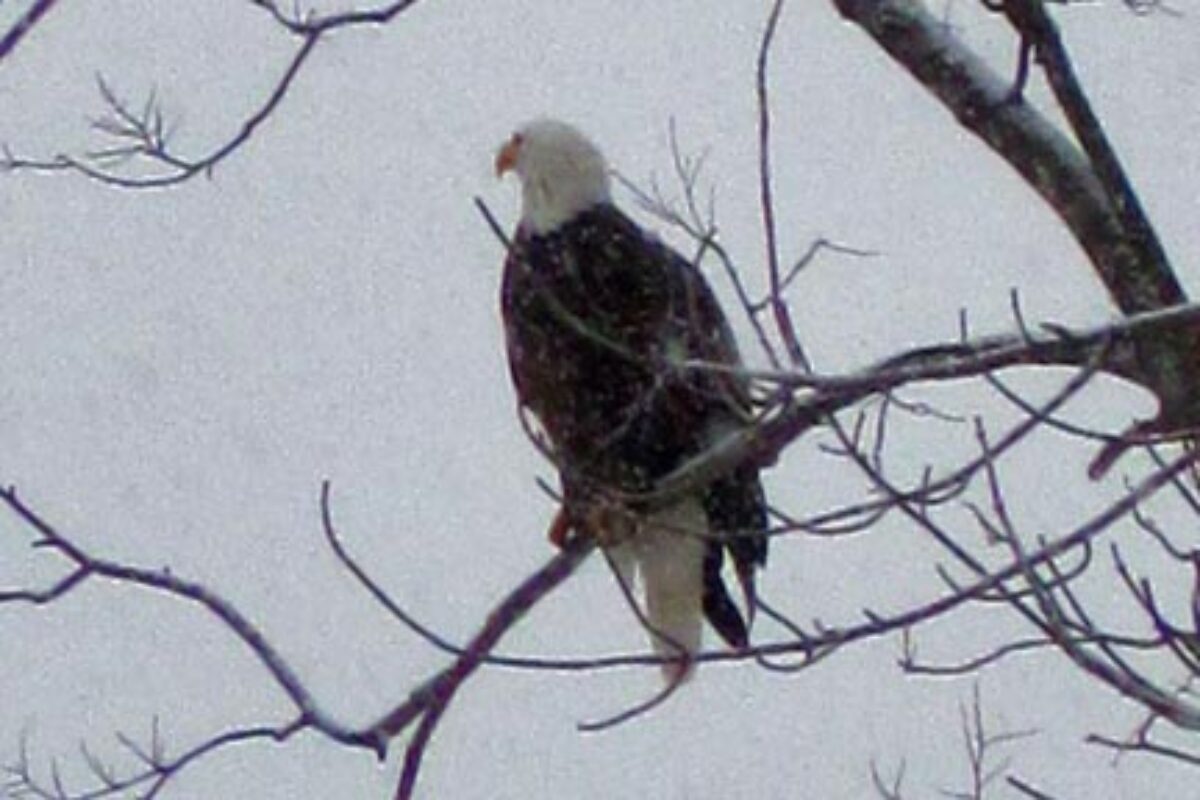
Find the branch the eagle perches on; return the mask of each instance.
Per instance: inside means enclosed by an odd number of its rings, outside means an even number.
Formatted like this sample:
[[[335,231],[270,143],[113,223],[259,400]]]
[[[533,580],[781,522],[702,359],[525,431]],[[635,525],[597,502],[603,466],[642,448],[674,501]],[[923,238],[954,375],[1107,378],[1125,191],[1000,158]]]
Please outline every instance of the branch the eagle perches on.
[[[47,589],[0,592],[0,603],[47,604],[60,599],[90,579],[137,585],[200,605],[247,646],[297,710],[294,718],[278,725],[228,731],[172,759],[144,756],[145,770],[113,783],[113,787],[158,787],[207,753],[253,739],[286,740],[303,730],[314,730],[343,745],[367,749],[382,758],[394,738],[411,729],[397,797],[411,797],[423,754],[442,714],[466,680],[481,666],[573,672],[661,664],[662,657],[646,654],[570,659],[506,655],[495,652],[496,645],[527,611],[569,577],[593,549],[593,543],[576,537],[498,603],[479,632],[465,644],[456,645],[417,621],[348,553],[333,524],[328,482],[320,497],[321,524],[328,544],[350,573],[395,619],[450,656],[452,662],[426,679],[401,703],[364,729],[347,728],[329,715],[266,636],[234,606],[214,592],[169,570],[149,570],[96,557],[81,548],[23,501],[12,488],[0,490],[0,500],[37,535],[34,547],[59,554],[70,566],[68,573]],[[748,459],[769,462],[791,443],[838,410],[914,382],[984,375],[1006,366],[1035,363],[1092,365],[1010,440],[997,443],[968,469],[876,501],[873,508],[849,508],[846,517],[868,514],[944,494],[951,485],[963,486],[1014,441],[1040,425],[1056,406],[1080,388],[1121,344],[1144,332],[1200,320],[1200,306],[1192,305],[1128,318],[1108,326],[1070,334],[1060,329],[1040,335],[1019,334],[918,349],[893,357],[879,367],[840,377],[766,371],[752,372],[752,377],[786,390],[787,395],[764,413],[759,423],[744,434],[728,438],[667,476],[652,494],[627,498],[645,508],[668,503]],[[758,644],[742,652],[716,651],[698,654],[700,662],[798,657],[783,668],[792,671],[815,664],[848,644],[898,631],[907,631],[982,597],[1082,546],[1194,463],[1194,451],[1135,488],[1122,501],[1073,532],[1033,552],[1021,552],[1007,569],[979,573],[977,582],[952,587],[940,597],[890,616],[869,613],[865,622],[843,626],[820,625],[811,633],[789,623],[793,637]],[[710,369],[710,364],[685,364],[679,368]],[[28,772],[21,780],[33,784]]]

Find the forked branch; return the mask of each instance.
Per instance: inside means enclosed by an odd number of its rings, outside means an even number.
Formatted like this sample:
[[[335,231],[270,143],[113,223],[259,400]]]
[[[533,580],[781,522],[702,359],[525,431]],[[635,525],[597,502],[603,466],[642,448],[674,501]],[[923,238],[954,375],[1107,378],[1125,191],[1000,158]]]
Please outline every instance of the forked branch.
[[[211,177],[216,167],[239,150],[276,114],[318,43],[338,30],[388,24],[419,0],[399,0],[374,9],[356,10],[327,14],[284,12],[274,0],[248,0],[251,5],[267,12],[272,20],[299,43],[263,102],[241,122],[233,134],[201,156],[184,156],[175,151],[167,135],[161,108],[152,94],[137,112],[102,77],[98,81],[106,115],[95,122],[93,127],[112,142],[83,155],[60,153],[49,158],[20,156],[5,145],[0,159],[0,169],[55,173],[74,173],[110,186],[126,189],[149,189],[178,185],[200,175]],[[0,59],[9,38],[20,35],[26,28],[17,27],[0,44]],[[38,1],[30,12],[47,9],[53,2]]]

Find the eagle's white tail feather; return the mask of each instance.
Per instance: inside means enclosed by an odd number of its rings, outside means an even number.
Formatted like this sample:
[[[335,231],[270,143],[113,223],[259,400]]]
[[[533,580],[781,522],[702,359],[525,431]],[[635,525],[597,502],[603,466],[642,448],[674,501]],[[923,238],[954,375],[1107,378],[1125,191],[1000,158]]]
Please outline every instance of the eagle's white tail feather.
[[[690,656],[700,650],[702,631],[703,564],[705,545],[703,538],[687,531],[703,532],[707,524],[707,515],[698,501],[687,501],[652,515],[633,540],[611,549],[610,554],[621,577],[628,585],[635,570],[640,576],[645,595],[645,615],[653,631],[650,636],[654,651],[661,656],[676,658],[681,655],[680,648]],[[672,683],[690,676],[690,663],[675,662],[663,665],[664,678]]]

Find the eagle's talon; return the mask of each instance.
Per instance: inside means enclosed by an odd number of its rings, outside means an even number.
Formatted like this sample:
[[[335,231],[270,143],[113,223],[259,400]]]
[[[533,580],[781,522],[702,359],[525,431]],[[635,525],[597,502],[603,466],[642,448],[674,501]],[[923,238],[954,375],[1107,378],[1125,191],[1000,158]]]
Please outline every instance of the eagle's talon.
[[[592,533],[600,547],[609,548],[617,546],[632,539],[638,531],[638,520],[626,506],[614,500],[600,499],[590,503],[585,513],[585,529]]]
[[[573,531],[573,526],[566,512],[566,508],[560,508],[556,514],[548,530],[548,539],[555,546],[560,549],[564,548]]]

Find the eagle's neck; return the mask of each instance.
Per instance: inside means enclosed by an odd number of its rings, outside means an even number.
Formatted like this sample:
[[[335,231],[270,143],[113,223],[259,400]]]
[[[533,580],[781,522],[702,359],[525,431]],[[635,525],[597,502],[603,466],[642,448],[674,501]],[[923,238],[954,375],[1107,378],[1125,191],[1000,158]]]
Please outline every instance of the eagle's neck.
[[[533,235],[544,235],[555,231],[587,211],[597,206],[611,203],[610,179],[602,162],[593,164],[575,165],[572,174],[556,174],[552,171],[542,174],[528,176],[523,182],[522,193],[522,223]]]

